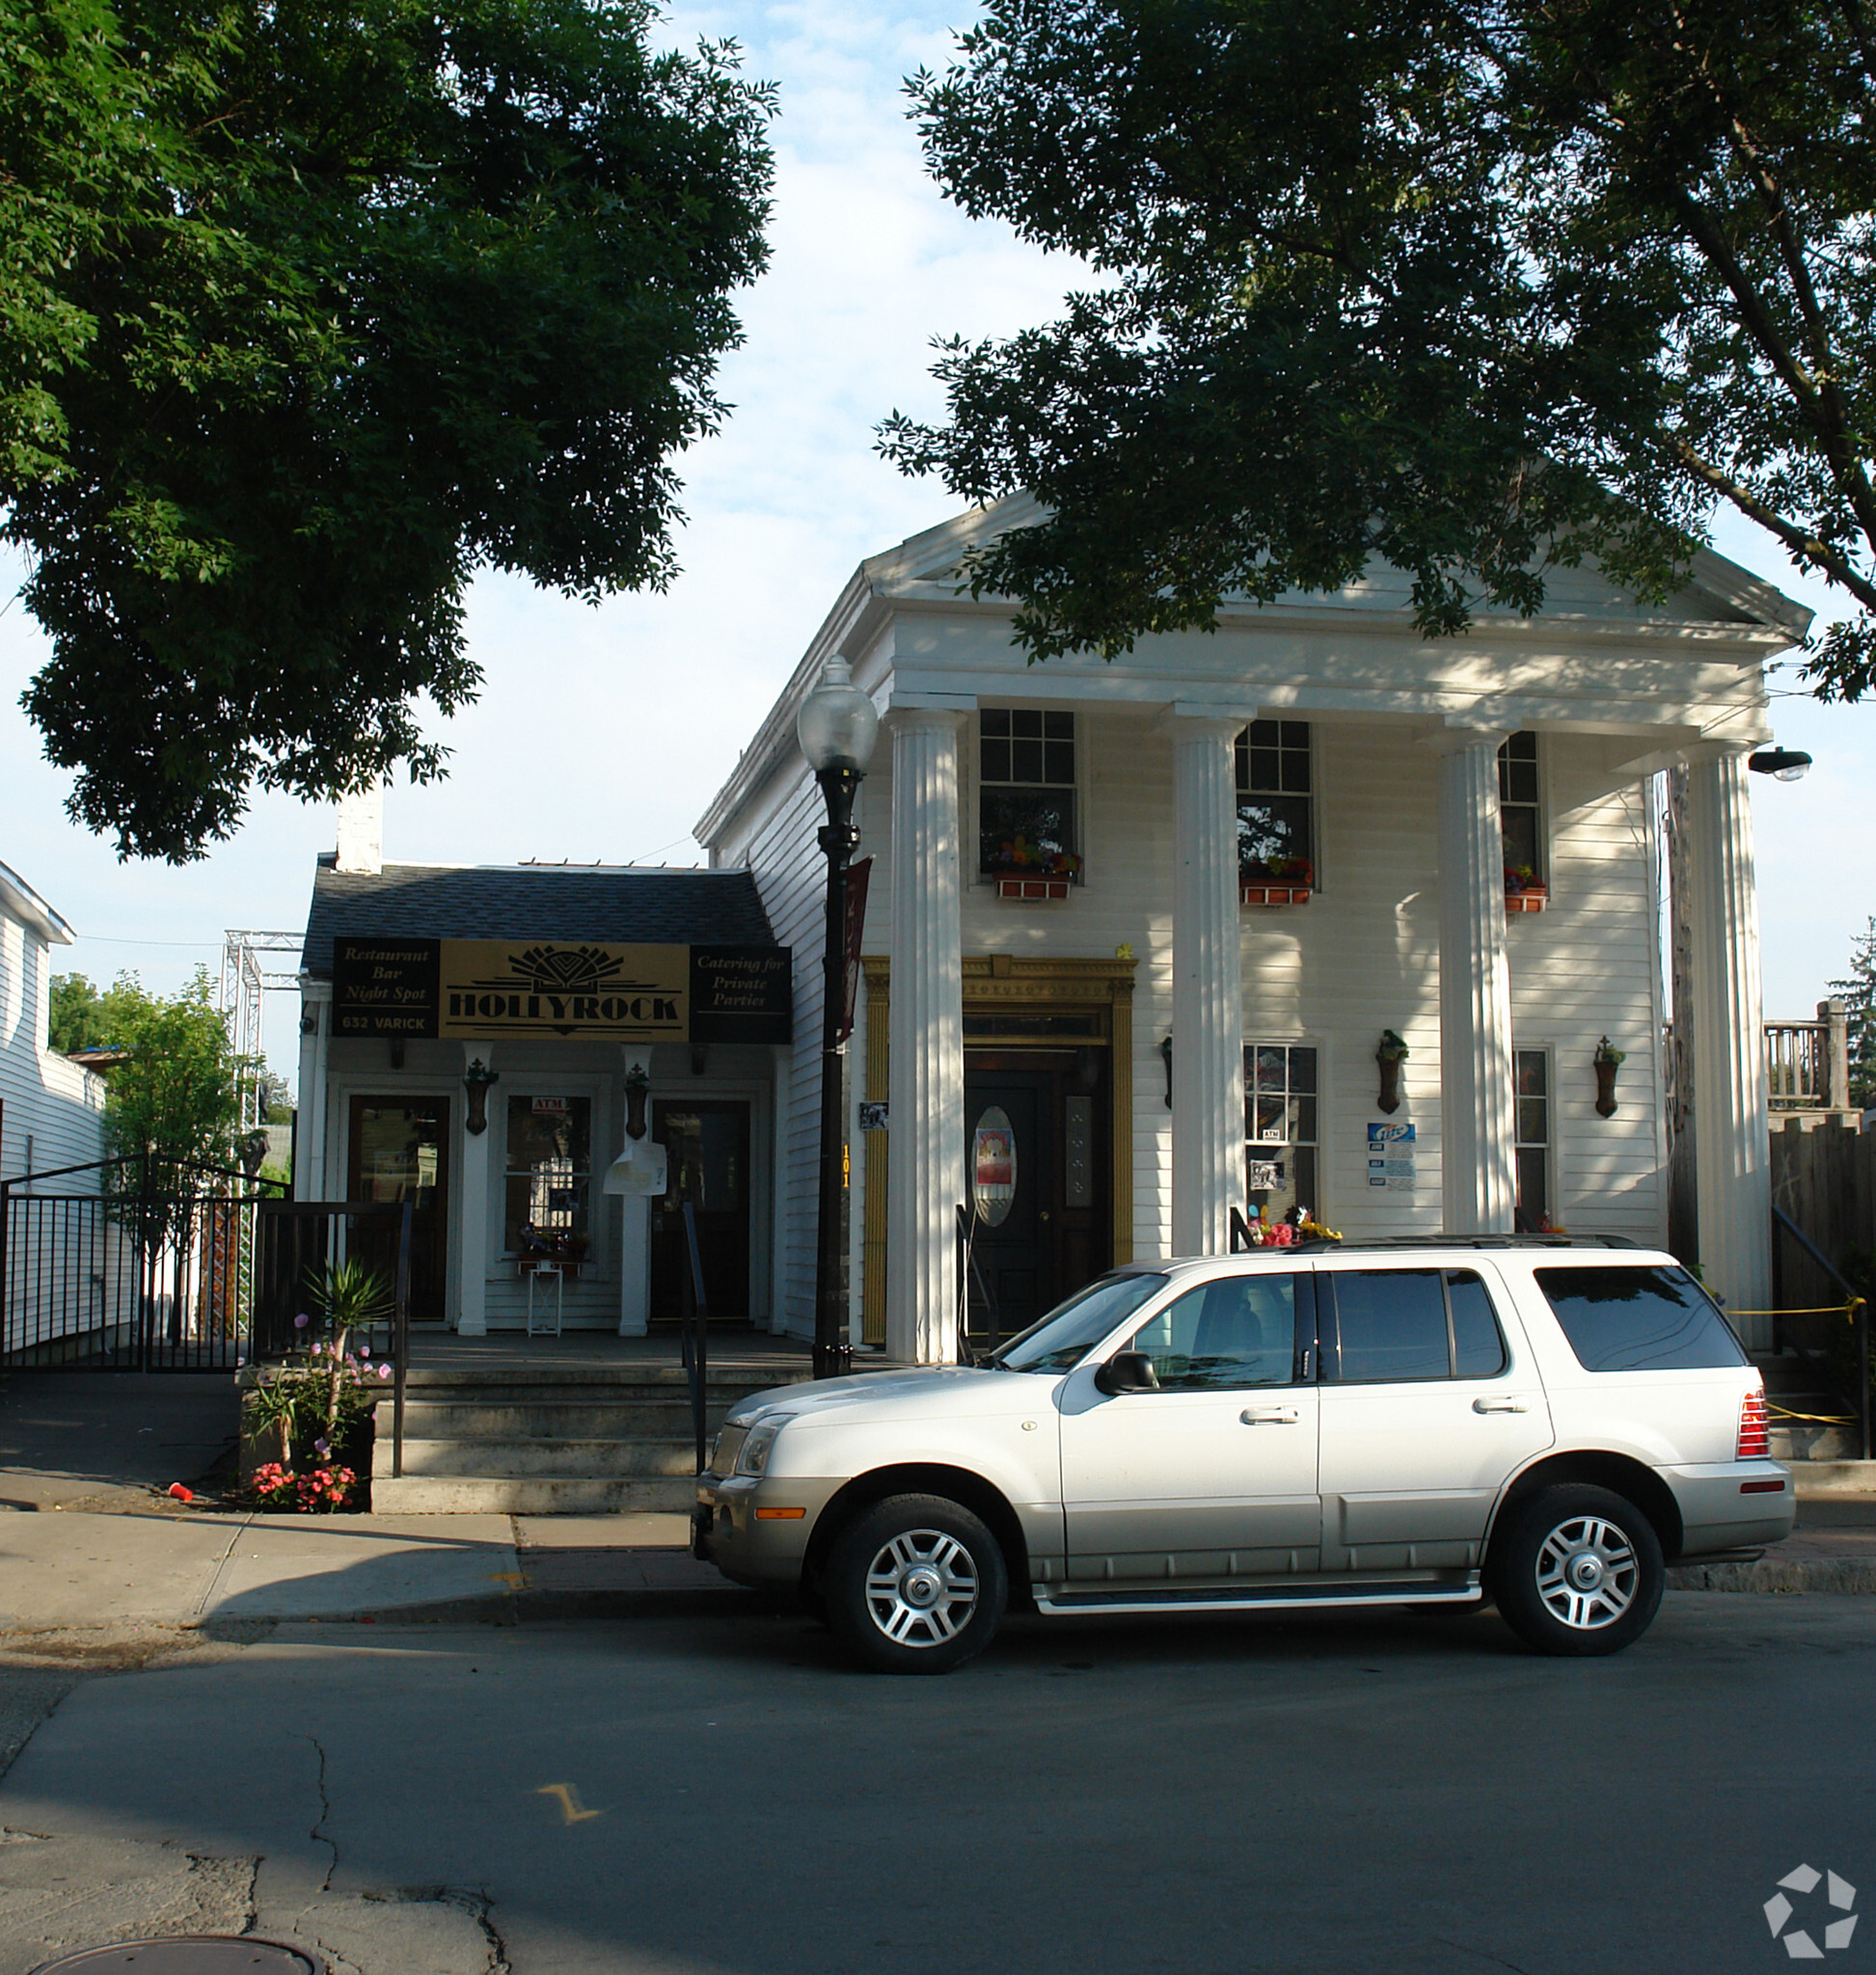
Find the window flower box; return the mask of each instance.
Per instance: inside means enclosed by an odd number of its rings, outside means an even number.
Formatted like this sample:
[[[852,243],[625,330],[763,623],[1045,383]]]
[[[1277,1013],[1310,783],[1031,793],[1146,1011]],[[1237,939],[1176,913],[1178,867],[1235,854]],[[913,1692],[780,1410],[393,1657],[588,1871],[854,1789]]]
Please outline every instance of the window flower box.
[[[1061,877],[1031,877],[1000,876],[994,879],[998,899],[1030,902],[1051,900],[1065,900],[1070,896],[1071,879]]]
[[[1314,889],[1314,872],[1311,860],[1302,856],[1287,856],[1250,861],[1240,865],[1240,906],[1276,906],[1308,904]]]
[[[1548,901],[1548,886],[1527,866],[1507,866],[1505,870],[1507,914],[1537,912],[1544,910]]]
[[[1031,902],[1067,899],[1081,867],[1080,855],[1033,842],[1019,834],[986,858],[982,870],[992,880],[998,899]]]

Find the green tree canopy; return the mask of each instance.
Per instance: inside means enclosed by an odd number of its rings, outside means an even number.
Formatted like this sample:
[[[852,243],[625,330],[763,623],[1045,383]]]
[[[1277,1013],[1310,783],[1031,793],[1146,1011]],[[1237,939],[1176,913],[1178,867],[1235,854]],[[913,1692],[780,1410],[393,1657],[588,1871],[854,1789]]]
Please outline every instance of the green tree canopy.
[[[127,1060],[110,1072],[104,1106],[110,1156],[134,1157],[149,1149],[161,1159],[229,1165],[239,1114],[237,1080],[243,1067],[214,1003],[207,970],[198,967],[189,986],[173,997],[150,996],[131,976],[121,976],[111,992],[115,1004],[110,1042],[129,1051]],[[126,1175],[125,1188],[135,1191],[136,1174]]]
[[[58,1053],[68,1054],[77,1049],[117,1045],[148,1000],[135,975],[122,974],[112,987],[100,991],[84,974],[51,976],[48,1014],[49,1046]]]
[[[1853,938],[1848,978],[1834,980],[1829,984],[1834,994],[1842,997],[1846,1008],[1849,1046],[1849,1103],[1861,1107],[1876,1106],[1876,915],[1868,918],[1863,931]]]
[[[677,489],[672,457],[720,419],[714,367],[740,334],[729,297],[764,265],[771,92],[740,78],[731,45],[654,55],[642,0],[0,0],[0,532],[29,555],[25,600],[53,643],[24,700],[54,762],[77,770],[71,813],[130,854],[187,859],[234,828],[253,784],[330,797],[405,762],[419,778],[439,772],[443,751],[421,739],[420,703],[449,712],[472,698],[479,676],[462,644],[462,594],[477,566],[515,571],[588,598],[669,580]]]
[[[1546,567],[1594,556],[1634,594],[1670,592],[1716,502],[1729,501],[1843,592],[1854,614],[1813,644],[1808,666],[1820,693],[1854,698],[1876,683],[1876,274],[1870,228],[1876,190],[1876,44],[1861,0],[992,0],[951,70],[911,82],[932,172],[965,211],[1007,220],[1026,239],[1086,257],[1106,281],[1070,297],[1063,319],[1005,341],[942,347],[950,423],[887,422],[887,455],[978,501],[1028,487],[1049,516],[999,539],[973,565],[975,587],[1021,600],[1017,635],[1033,655],[1126,649],[1142,633],[1209,626],[1223,595],[1339,588],[1378,554],[1412,575],[1417,622],[1429,635],[1460,630],[1481,602],[1536,610]]]

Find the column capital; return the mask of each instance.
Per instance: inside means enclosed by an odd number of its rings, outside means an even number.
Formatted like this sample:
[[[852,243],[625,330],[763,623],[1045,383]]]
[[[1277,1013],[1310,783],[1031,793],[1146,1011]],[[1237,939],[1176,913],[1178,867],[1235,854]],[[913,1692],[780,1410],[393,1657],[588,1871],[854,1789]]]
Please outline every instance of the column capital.
[[[1220,712],[1216,706],[1190,702],[1172,702],[1161,711],[1156,724],[1177,743],[1219,736],[1234,738],[1247,727],[1254,716]]]
[[[1451,722],[1419,737],[1421,744],[1438,754],[1445,755],[1488,748],[1495,754],[1514,730],[1500,722]]]
[[[976,710],[976,696],[928,693],[895,694],[884,711],[884,720],[895,731],[948,729],[955,731],[965,717]]]

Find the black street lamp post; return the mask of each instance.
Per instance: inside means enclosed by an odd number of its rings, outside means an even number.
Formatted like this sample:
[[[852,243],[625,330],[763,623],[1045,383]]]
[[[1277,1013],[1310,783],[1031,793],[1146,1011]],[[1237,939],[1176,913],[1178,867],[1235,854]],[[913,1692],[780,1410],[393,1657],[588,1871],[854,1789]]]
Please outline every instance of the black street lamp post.
[[[829,819],[817,836],[827,859],[815,1318],[813,1368],[815,1378],[841,1377],[852,1367],[848,1304],[842,1265],[842,1204],[845,1188],[842,1033],[847,987],[846,875],[860,834],[852,820],[856,798],[877,739],[879,720],[871,700],[854,686],[845,660],[829,660],[822,681],[803,700],[798,719],[798,738],[823,794]]]

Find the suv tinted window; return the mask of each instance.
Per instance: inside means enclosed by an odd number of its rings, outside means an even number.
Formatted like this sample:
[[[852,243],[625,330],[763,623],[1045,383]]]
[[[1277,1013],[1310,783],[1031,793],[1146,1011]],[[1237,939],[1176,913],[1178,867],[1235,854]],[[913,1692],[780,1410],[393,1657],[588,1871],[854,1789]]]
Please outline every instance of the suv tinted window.
[[[1225,1278],[1195,1287],[1167,1306],[1137,1332],[1128,1347],[1151,1357],[1161,1388],[1198,1390],[1290,1384],[1293,1378],[1295,1344],[1295,1276],[1260,1273],[1255,1276]]]
[[[1336,1312],[1337,1376],[1344,1383],[1491,1377],[1506,1369],[1506,1347],[1485,1285],[1476,1272],[1428,1269],[1389,1269],[1369,1271],[1338,1270],[1331,1275]]]
[[[1685,1271],[1662,1266],[1615,1266],[1536,1269],[1536,1278],[1581,1365],[1589,1371],[1735,1367],[1750,1362],[1716,1306]]]
[[[985,1363],[1003,1369],[1043,1372],[1067,1370],[1075,1366],[1090,1347],[1109,1335],[1124,1319],[1166,1286],[1165,1275],[1151,1271],[1111,1274],[1096,1280],[999,1349]]]

